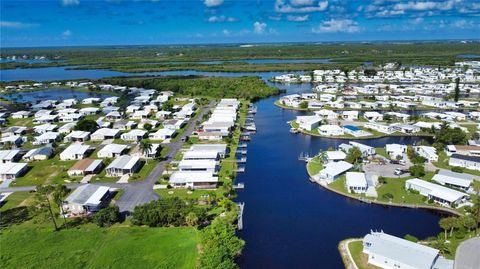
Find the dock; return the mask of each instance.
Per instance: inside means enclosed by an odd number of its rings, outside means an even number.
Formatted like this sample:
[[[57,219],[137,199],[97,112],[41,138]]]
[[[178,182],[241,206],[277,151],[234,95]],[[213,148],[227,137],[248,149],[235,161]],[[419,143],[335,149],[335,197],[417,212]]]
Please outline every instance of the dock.
[[[245,155],[247,154],[247,150],[245,149],[237,149],[236,153],[240,154]]]
[[[245,205],[245,203],[243,202],[239,203],[238,202],[239,209],[238,222],[237,226],[238,230],[243,230],[243,213]]]
[[[233,188],[236,190],[241,190],[245,188],[245,184],[243,183],[240,183],[233,185]]]
[[[247,145],[249,144],[245,143],[240,143],[238,146],[238,148],[243,148],[241,149],[246,148],[247,148]]]
[[[239,167],[234,171],[237,172],[245,172],[245,167]]]

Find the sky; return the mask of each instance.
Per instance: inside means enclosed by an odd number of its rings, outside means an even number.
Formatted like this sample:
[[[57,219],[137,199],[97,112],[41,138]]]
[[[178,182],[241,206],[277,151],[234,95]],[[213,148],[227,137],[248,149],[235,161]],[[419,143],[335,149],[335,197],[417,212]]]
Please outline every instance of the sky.
[[[304,42],[354,41],[474,39],[480,39],[480,0],[448,0],[444,1],[430,0],[341,0],[186,0],[182,1],[160,0],[40,0],[33,1],[18,0],[0,0],[0,47],[9,47],[120,45],[181,44]]]

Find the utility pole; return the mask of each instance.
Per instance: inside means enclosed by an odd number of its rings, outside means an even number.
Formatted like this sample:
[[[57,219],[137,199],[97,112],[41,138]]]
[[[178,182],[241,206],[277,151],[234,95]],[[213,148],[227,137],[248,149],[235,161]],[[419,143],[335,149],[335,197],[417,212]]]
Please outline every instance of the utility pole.
[[[55,229],[56,232],[58,229],[58,227],[55,220],[51,206],[48,196],[47,192],[46,194],[45,192],[45,196],[48,206],[50,215],[52,219]]]

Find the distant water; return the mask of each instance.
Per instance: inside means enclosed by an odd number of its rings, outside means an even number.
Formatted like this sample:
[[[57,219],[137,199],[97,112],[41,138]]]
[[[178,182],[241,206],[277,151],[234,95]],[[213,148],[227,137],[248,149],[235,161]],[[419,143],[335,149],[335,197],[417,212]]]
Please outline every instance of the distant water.
[[[0,59],[0,63],[12,62],[25,63],[46,63],[57,62],[54,60],[50,60],[44,59],[46,60],[34,59],[29,59],[25,60],[21,59],[12,60],[6,59]]]
[[[475,59],[480,58],[480,55],[478,54],[459,54],[461,55],[457,55],[457,58],[471,59]]]
[[[69,99],[74,98],[78,100],[82,100],[86,98],[95,97],[104,99],[113,95],[96,93],[94,92],[84,92],[66,88],[64,89],[52,89],[35,91],[27,92],[19,92],[8,94],[3,94],[2,96],[9,100],[12,100],[16,102],[23,102],[36,103],[37,101],[54,100]]]

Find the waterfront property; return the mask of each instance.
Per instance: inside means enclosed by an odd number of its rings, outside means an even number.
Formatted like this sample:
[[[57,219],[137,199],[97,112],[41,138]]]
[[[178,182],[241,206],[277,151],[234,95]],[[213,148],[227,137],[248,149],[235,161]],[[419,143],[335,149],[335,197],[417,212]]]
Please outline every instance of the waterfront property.
[[[365,173],[357,172],[347,172],[346,175],[346,179],[345,183],[347,188],[349,192],[354,193],[365,193],[367,190],[368,186],[367,181],[365,175]]]
[[[427,181],[416,178],[410,179],[405,182],[405,189],[410,190],[418,191],[420,195],[427,197],[427,199],[434,201],[440,204],[448,207],[457,206],[461,206],[465,204],[469,196],[465,193],[448,188],[437,184],[431,183]]]
[[[452,155],[449,160],[449,164],[450,166],[454,166],[461,167],[473,170],[480,170],[480,157],[476,156],[471,156],[456,154],[452,154]]]
[[[439,255],[439,250],[416,243],[381,232],[372,232],[366,235],[363,240],[363,253],[368,254],[368,263],[380,268],[391,269],[405,268],[410,269],[428,269],[432,268],[441,269],[453,269],[453,261],[445,259],[444,257]]]
[[[319,172],[319,178],[324,181],[328,184],[334,181],[343,174],[347,171],[351,169],[353,165],[344,161],[341,161],[337,162],[332,162],[325,165],[324,169]]]
[[[433,176],[432,180],[442,185],[444,185],[448,187],[451,187],[465,191],[467,191],[470,187],[471,186],[474,179],[474,176],[469,174],[463,173],[459,173],[453,172],[448,170],[440,169],[438,173],[437,174]]]
[[[171,174],[169,179],[169,183],[172,187],[177,188],[202,189],[216,189],[218,181],[218,177],[213,175],[211,171],[178,171]]]

